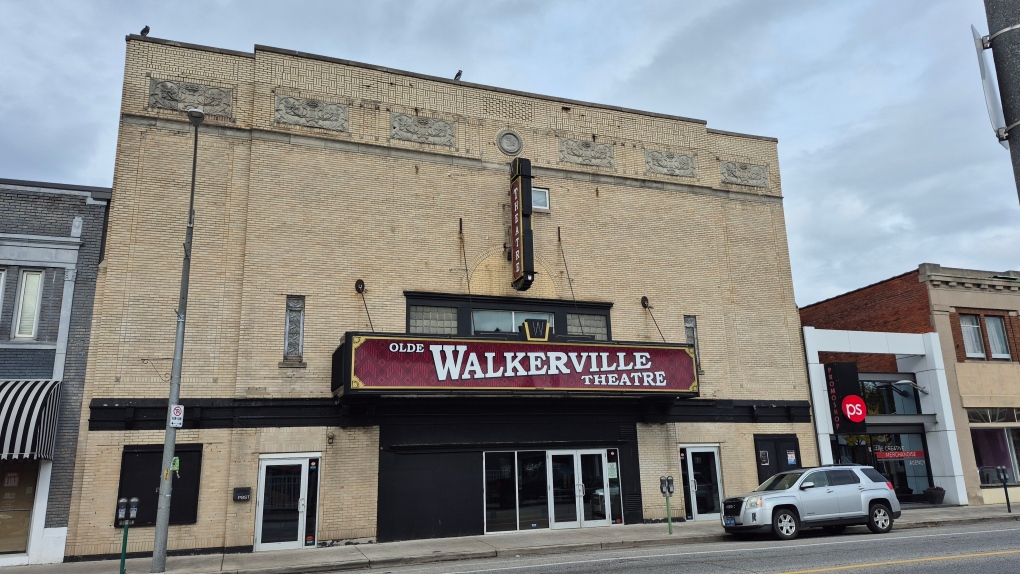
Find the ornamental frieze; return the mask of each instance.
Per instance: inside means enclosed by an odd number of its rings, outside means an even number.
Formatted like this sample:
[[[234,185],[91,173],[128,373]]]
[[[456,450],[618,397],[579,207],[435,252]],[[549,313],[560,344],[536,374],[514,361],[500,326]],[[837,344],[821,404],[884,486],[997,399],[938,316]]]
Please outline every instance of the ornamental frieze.
[[[288,96],[277,95],[275,103],[275,121],[282,123],[319,128],[338,131],[348,131],[348,107],[344,105]]]
[[[443,120],[402,114],[391,114],[391,138],[401,140],[448,146],[454,146],[456,130],[454,124]]]
[[[207,115],[226,117],[230,117],[232,113],[232,89],[173,80],[160,80],[150,78],[149,107],[183,111],[194,108],[200,109]]]
[[[566,139],[559,139],[560,161],[584,165],[589,165],[603,167],[613,167],[614,154],[613,147],[607,144]]]
[[[646,167],[648,172],[658,174],[687,177],[696,177],[696,161],[694,157],[689,155],[653,150],[646,150]]]
[[[763,187],[767,187],[767,168],[763,166],[745,163],[728,161],[721,162],[721,174],[723,182],[750,186]]]

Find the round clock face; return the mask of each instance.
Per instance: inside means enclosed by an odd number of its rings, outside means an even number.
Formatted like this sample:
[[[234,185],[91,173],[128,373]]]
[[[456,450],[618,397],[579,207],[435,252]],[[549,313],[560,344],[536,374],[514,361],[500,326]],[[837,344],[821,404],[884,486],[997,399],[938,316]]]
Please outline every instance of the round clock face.
[[[506,130],[497,135],[497,145],[502,152],[508,155],[516,155],[522,151],[522,142],[518,134],[510,130]]]

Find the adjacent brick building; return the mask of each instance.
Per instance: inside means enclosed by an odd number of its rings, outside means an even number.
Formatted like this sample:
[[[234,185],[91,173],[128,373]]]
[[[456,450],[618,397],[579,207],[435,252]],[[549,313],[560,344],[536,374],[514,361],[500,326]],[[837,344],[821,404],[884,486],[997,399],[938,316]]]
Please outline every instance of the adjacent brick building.
[[[105,188],[0,179],[0,386],[0,470],[2,497],[0,504],[0,566],[61,561],[66,538],[75,461],[96,279],[101,257],[107,207],[112,192]]]
[[[933,332],[938,334],[956,427],[968,498],[973,503],[1003,503],[1005,498],[994,468],[1002,466],[1008,469],[1010,484],[1017,484],[1020,453],[1020,286],[1020,271],[997,272],[950,268],[926,263],[913,271],[801,308],[802,325],[818,328],[919,334]],[[893,373],[897,371],[896,358],[890,355],[843,355],[822,353],[822,362],[848,359],[857,361],[859,369],[866,372]],[[1011,497],[1020,496],[1020,488],[1013,487]]]
[[[677,477],[677,517],[717,520],[722,492],[748,490],[771,470],[817,462],[785,229],[776,139],[709,130],[703,121],[512,91],[262,46],[249,53],[129,36],[106,261],[97,290],[95,330],[85,393],[68,556],[100,556],[120,550],[113,510],[118,496],[142,496],[139,524],[130,532],[129,551],[151,551],[155,485],[163,434],[191,163],[193,133],[184,111],[197,106],[207,115],[199,131],[195,232],[182,385],[183,418],[171,516],[170,548],[257,550],[310,546],[349,538],[406,539],[564,526],[621,525],[665,518],[658,477]],[[630,373],[660,361],[671,366]],[[513,159],[519,176],[511,193]]]

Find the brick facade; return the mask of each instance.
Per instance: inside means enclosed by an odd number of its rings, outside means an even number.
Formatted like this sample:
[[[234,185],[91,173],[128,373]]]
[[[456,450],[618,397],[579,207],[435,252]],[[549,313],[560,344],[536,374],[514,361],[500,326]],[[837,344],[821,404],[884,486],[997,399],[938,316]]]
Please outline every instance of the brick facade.
[[[60,381],[60,406],[44,527],[48,529],[67,527],[76,463],[75,459],[92,320],[93,302],[111,189],[104,188],[0,179],[0,242],[18,235],[18,240],[45,246],[52,239],[66,240],[72,237],[75,218],[81,218],[80,239],[73,270],[61,267],[1,265],[8,272],[0,312],[0,379],[28,378],[47,379],[58,377]],[[43,270],[43,284],[38,334],[33,341],[11,341],[13,316],[19,272],[26,268]],[[72,301],[68,316],[61,316],[66,282],[73,282]],[[66,348],[61,348],[59,338],[62,319],[67,327]],[[54,373],[57,353],[63,353],[63,366],[59,373]],[[47,346],[51,348],[22,349],[18,346],[23,343]]]
[[[195,239],[181,397],[188,399],[331,399],[332,354],[346,331],[404,332],[407,291],[611,303],[614,340],[685,342],[684,315],[698,316],[702,399],[808,402],[808,391],[790,268],[775,140],[706,129],[705,122],[503,90],[261,46],[247,54],[131,36],[128,42],[107,261],[98,282],[93,346],[89,362],[78,454],[84,470],[77,475],[68,555],[111,554],[120,543],[111,523],[121,445],[161,442],[158,431],[88,431],[89,400],[103,398],[166,398],[169,361],[152,367],[139,359],[171,356],[193,137],[183,113],[153,104],[153,82],[174,80],[230,91],[230,117],[208,114],[199,134]],[[229,487],[255,484],[260,453],[320,451],[329,482],[322,485],[319,540],[375,536],[377,522],[379,426],[184,430],[178,441],[204,444],[203,467],[230,469],[201,485],[198,524],[171,527],[170,549],[252,546],[256,504],[229,502]],[[658,476],[677,465],[677,445],[688,436],[721,445],[727,491],[748,490],[756,481],[752,433],[796,433],[807,463],[815,459],[811,423],[791,417],[789,424],[651,425],[639,432],[642,492],[658,493]],[[496,135],[514,129],[534,166],[535,186],[549,189],[551,210],[534,214],[536,281],[528,292],[513,291],[505,252],[509,156],[498,149]],[[278,98],[300,98],[346,108],[346,130],[281,121],[276,113]],[[282,366],[286,296],[305,296],[303,369]],[[397,115],[449,123],[447,145],[406,140],[395,126]],[[652,151],[690,157],[692,175],[672,175],[649,163]],[[132,529],[132,551],[151,549],[151,529]],[[612,158],[585,156],[580,142],[593,143]],[[365,282],[364,298],[353,289],[358,278]],[[645,510],[654,518],[654,499],[645,499]]]

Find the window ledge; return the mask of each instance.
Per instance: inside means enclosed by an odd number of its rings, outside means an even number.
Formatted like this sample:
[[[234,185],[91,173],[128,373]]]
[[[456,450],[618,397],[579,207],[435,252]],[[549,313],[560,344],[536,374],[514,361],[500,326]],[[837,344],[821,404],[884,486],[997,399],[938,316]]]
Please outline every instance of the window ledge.
[[[0,341],[0,348],[15,349],[41,349],[50,350],[58,348],[55,342],[43,342],[33,339],[14,339],[12,340],[8,340]]]
[[[306,368],[308,364],[299,359],[284,359],[283,361],[279,362],[278,367],[281,368]]]

